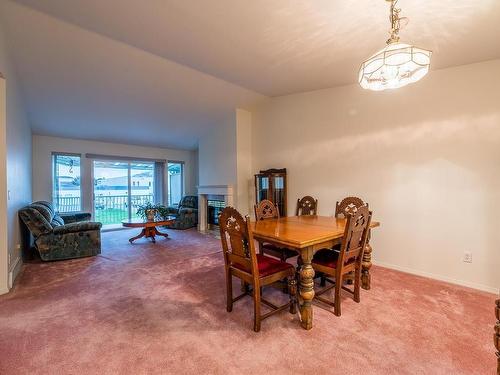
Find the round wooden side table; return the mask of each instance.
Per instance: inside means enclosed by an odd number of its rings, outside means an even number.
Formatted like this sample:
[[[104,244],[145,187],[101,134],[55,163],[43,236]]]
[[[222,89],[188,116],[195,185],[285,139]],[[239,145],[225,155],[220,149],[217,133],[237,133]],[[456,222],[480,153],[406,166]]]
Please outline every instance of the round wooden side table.
[[[169,234],[158,231],[157,226],[162,226],[170,224],[175,221],[175,216],[169,216],[163,219],[151,221],[146,221],[142,219],[136,218],[128,220],[123,220],[121,224],[125,227],[136,228],[143,228],[139,235],[136,236],[129,239],[129,242],[132,243],[136,240],[143,237],[150,238],[153,243],[157,242],[156,241],[155,236],[159,235],[167,238]]]

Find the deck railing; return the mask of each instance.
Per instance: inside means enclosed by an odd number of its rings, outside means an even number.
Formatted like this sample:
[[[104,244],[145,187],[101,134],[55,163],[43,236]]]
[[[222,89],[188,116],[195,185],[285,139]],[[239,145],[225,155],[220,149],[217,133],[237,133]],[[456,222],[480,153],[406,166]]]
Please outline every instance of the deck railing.
[[[81,203],[80,197],[58,197],[54,200],[56,200],[56,210],[60,212],[74,212],[81,211]]]
[[[94,210],[95,216],[94,220],[105,224],[119,224],[121,220],[128,219],[129,209],[128,196],[120,195],[121,196],[114,195],[116,196],[96,196],[94,202]],[[58,210],[61,212],[81,211],[80,201],[80,197],[58,197]],[[131,216],[135,218],[138,207],[154,200],[152,194],[148,194],[144,195],[131,195]]]

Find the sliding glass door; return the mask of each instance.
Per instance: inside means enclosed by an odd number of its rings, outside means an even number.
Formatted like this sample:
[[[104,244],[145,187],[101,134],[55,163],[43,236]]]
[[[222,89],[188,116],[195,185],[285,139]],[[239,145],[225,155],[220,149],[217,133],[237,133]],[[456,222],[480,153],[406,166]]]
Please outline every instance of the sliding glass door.
[[[147,203],[156,203],[154,181],[155,183],[155,172],[154,163],[130,163],[131,189],[131,218],[138,218],[137,211],[138,207]]]
[[[116,225],[120,224],[122,220],[137,217],[136,213],[139,206],[149,202],[154,203],[155,170],[153,162],[143,162],[103,161],[95,160],[93,169],[94,183],[94,210],[95,220],[100,222],[104,225]]]

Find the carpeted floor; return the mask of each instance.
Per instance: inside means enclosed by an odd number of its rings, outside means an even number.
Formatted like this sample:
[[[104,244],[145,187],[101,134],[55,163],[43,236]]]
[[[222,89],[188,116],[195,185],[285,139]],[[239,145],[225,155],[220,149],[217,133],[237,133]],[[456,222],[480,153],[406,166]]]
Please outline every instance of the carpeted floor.
[[[193,231],[171,231],[171,240],[159,239],[155,246],[142,239],[131,245],[126,240],[136,232],[128,230],[103,234],[103,253],[98,257],[59,262],[27,264],[12,293],[0,297],[0,374],[289,374],[293,373],[324,374],[494,374],[496,361],[492,344],[494,295],[463,288],[378,267],[373,267],[371,291],[362,291],[360,305],[345,296],[343,300],[343,315],[339,318],[316,306],[314,310],[314,327],[310,332],[299,328],[298,317],[285,312],[264,320],[260,334],[252,331],[252,300],[246,299],[237,303],[232,313],[226,313],[222,257],[219,240]],[[269,300],[286,298],[281,292],[271,290]]]

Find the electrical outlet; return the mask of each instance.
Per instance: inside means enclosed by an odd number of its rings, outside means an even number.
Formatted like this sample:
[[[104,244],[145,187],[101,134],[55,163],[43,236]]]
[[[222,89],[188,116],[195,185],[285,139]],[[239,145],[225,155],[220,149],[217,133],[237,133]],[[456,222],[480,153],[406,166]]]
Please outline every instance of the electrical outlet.
[[[468,263],[472,263],[472,252],[468,251],[467,251],[464,253],[463,262]]]

